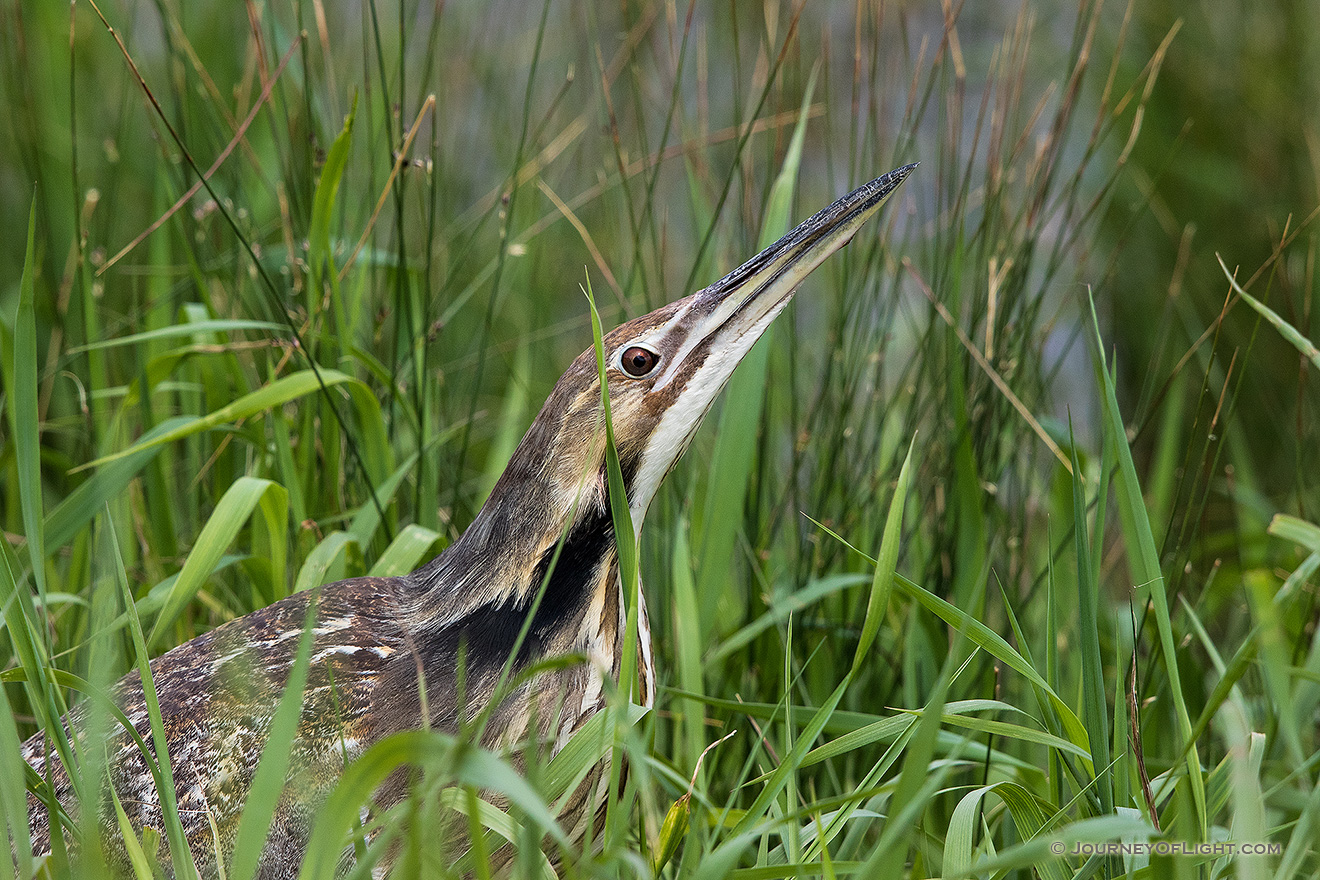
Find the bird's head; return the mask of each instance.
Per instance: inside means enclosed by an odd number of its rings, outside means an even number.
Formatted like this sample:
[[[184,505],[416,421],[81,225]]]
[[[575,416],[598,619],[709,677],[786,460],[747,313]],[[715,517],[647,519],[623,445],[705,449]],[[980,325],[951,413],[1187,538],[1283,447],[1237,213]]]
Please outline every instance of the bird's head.
[[[802,223],[770,247],[707,288],[626,323],[603,336],[603,352],[614,436],[634,525],[638,531],[662,480],[675,464],[739,362],[787,304],[798,284],[831,254],[848,242],[915,166],[909,164],[856,189]],[[553,604],[566,602],[559,587],[572,593],[578,583],[608,577],[614,554],[614,539],[608,500],[604,416],[595,348],[583,352],[565,372],[514,453],[483,508],[455,544],[412,576],[419,588],[416,618],[438,628],[481,606],[498,607],[507,600],[525,603],[552,569]]]
[[[791,298],[798,284],[830,255],[848,242],[915,166],[909,165],[887,174],[846,195],[793,229],[778,241],[711,286],[626,323],[603,336],[603,351],[614,435],[635,528],[639,529],[658,487],[688,445],[707,412],[741,360]],[[607,505],[603,412],[595,349],[589,349],[576,358],[556,386],[518,450],[503,479],[511,482],[532,479],[545,491],[543,502],[551,519],[570,523]]]

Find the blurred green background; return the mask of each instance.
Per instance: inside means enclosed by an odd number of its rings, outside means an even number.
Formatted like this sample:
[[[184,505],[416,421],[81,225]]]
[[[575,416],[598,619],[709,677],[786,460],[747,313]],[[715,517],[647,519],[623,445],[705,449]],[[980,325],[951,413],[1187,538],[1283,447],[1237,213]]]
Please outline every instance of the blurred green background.
[[[993,88],[1004,40],[1025,17],[1030,33],[1021,72],[1025,95],[1058,101],[1074,28],[1094,7],[1051,3],[959,10],[956,64],[948,61],[939,4],[897,3],[790,5],[550,5],[542,32],[521,4],[254,4],[232,8],[159,2],[105,7],[164,113],[200,167],[210,166],[299,32],[306,34],[264,110],[212,183],[274,272],[288,263],[286,245],[304,240],[319,164],[356,96],[363,103],[347,179],[362,195],[337,218],[343,232],[357,231],[389,174],[391,153],[430,93],[435,95],[401,182],[372,231],[376,263],[409,260],[424,291],[416,326],[447,316],[427,352],[463,388],[461,359],[486,340],[470,328],[494,321],[504,339],[532,329],[560,340],[555,366],[583,343],[558,322],[582,319],[578,283],[593,257],[542,191],[519,187],[513,231],[534,230],[519,259],[509,261],[487,309],[489,264],[500,229],[490,198],[505,191],[519,150],[548,188],[569,201],[615,278],[632,314],[705,282],[756,243],[749,233],[694,273],[702,232],[688,190],[694,178],[722,211],[753,218],[814,67],[822,69],[804,154],[799,203],[807,209],[899,161],[925,158],[954,121],[967,150],[978,105],[968,100],[955,121],[937,100],[916,126],[900,129],[916,75],[933,62],[973,97]],[[1108,91],[1111,108],[1171,35],[1136,138],[1106,137],[1089,169],[1094,190],[1123,155],[1099,222],[1087,226],[1088,273],[1137,423],[1146,420],[1174,366],[1222,310],[1227,289],[1214,256],[1252,273],[1273,254],[1286,230],[1296,235],[1317,200],[1317,10],[1313,3],[1281,2],[1192,7],[1156,2],[1101,8],[1077,100],[1090,108]],[[201,280],[244,271],[225,223],[200,193],[158,235],[187,238],[201,273],[146,271],[149,243],[89,282],[101,315],[84,317],[80,257],[95,268],[148,226],[195,177],[90,6],[10,3],[3,8],[5,125],[0,130],[5,265],[21,266],[26,204],[36,196],[42,288],[38,318],[67,332],[66,348],[137,328],[161,295],[182,303]],[[1242,369],[1244,421],[1277,429],[1242,434],[1262,491],[1316,497],[1301,455],[1316,442],[1303,369],[1288,351],[1257,351]],[[1309,250],[1296,247],[1272,269],[1270,297],[1281,314],[1305,333],[1312,327]],[[1249,344],[1254,317],[1235,307],[1213,344],[1220,359]],[[274,296],[237,285],[225,292],[232,315],[271,318]],[[930,171],[910,186],[920,221],[932,222]],[[90,437],[77,430],[57,444],[75,460],[87,457]],[[764,126],[738,152],[738,127],[752,118]],[[645,180],[636,193],[617,184],[620,168]],[[371,315],[387,335],[407,315]],[[558,371],[549,366],[529,395],[537,400]],[[502,390],[504,369],[497,366],[480,380]],[[64,365],[86,382],[86,357]],[[1088,145],[1078,130],[1065,164]],[[1047,116],[1028,126],[1027,138],[1042,137]],[[16,268],[4,293],[12,313]]]
[[[642,547],[664,684],[707,701],[664,695],[652,729],[667,804],[742,700],[820,705],[851,661],[867,611],[856,585],[869,579],[900,465],[916,436],[899,571],[1017,644],[1073,704],[1084,690],[1080,645],[1104,662],[1104,738],[1116,743],[1115,804],[1141,811],[1135,755],[1124,754],[1128,659],[1136,657],[1148,763],[1171,787],[1165,819],[1229,827],[1230,734],[1205,734],[1238,678],[1251,696],[1250,730],[1265,732],[1271,833],[1315,827],[1316,594],[1306,551],[1266,530],[1275,514],[1320,518],[1316,364],[1233,293],[1219,261],[1300,335],[1315,341],[1320,146],[1320,4],[1305,0],[1210,4],[648,3],[117,2],[93,5],[4,1],[0,8],[0,266],[0,336],[7,416],[15,402],[15,334],[29,205],[35,205],[34,318],[38,425],[0,428],[0,523],[27,561],[20,437],[39,443],[39,505],[60,528],[45,550],[47,637],[62,667],[87,670],[94,586],[108,576],[106,517],[144,614],[151,614],[226,491],[243,475],[270,479],[288,490],[286,565],[262,563],[256,525],[247,526],[169,634],[176,643],[298,586],[427,557],[468,523],[560,372],[591,340],[582,286],[588,278],[608,326],[708,284],[759,249],[772,186],[802,131],[790,218],[795,222],[855,186],[908,161],[922,162],[874,226],[818,272],[771,334],[761,372],[740,377],[654,505]],[[873,659],[841,704],[855,723],[886,706],[921,707],[960,650],[955,629],[905,599],[889,607]],[[1166,677],[1121,501],[1114,434],[1107,425],[1087,296],[1093,299],[1165,584],[1183,678]],[[144,461],[103,497],[89,475],[173,417],[201,417],[307,367],[309,360],[352,377],[380,405],[314,392],[213,423]],[[1049,702],[981,652],[948,695],[1036,708],[1047,731],[1061,733]],[[805,811],[856,788],[880,748],[870,741],[800,778]],[[1222,799],[1205,808],[1177,773],[1188,747],[1173,695],[1185,696]],[[699,778],[730,805],[760,754],[756,741],[724,745]],[[1108,800],[1055,774],[1028,784],[1060,816],[1103,813]],[[953,804],[928,794],[934,823],[911,847],[916,865],[940,847]],[[1088,628],[1079,591],[1090,564],[1102,621]],[[203,188],[137,241],[224,154]],[[859,824],[850,853],[865,858],[879,834]],[[1277,615],[1252,599],[1251,584],[1271,584]],[[129,669],[132,649],[120,632],[113,671]],[[1039,744],[1023,740],[1019,758],[1045,766]],[[1226,675],[1215,651],[1248,658]],[[1086,479],[1076,508],[1070,456]],[[1074,543],[1075,511],[1090,525]]]

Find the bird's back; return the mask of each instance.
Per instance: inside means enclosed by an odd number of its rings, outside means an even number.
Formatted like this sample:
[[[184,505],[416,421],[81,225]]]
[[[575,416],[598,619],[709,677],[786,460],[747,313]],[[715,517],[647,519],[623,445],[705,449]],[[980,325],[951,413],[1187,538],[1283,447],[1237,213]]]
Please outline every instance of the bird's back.
[[[402,688],[410,667],[415,691],[416,667],[396,614],[404,579],[358,578],[297,594],[221,626],[157,658],[151,666],[173,770],[179,815],[192,852],[204,876],[216,875],[215,852],[230,854],[251,783],[292,666],[311,605],[315,598],[314,641],[298,731],[291,748],[289,782],[276,813],[260,872],[264,876],[292,876],[300,862],[314,808],[333,786],[346,762],[389,731],[395,713],[371,711],[394,696],[381,689]],[[132,826],[164,829],[159,797],[146,761],[134,739],[122,728],[107,743],[108,773]],[[133,673],[115,687],[114,699],[153,753],[150,722],[139,677]],[[49,850],[48,813],[30,797],[30,825],[35,853]],[[57,799],[70,811],[76,806],[66,769],[52,757],[49,773]],[[47,777],[45,736],[39,733],[24,744],[24,757],[39,774]],[[98,813],[102,829],[116,828],[113,800],[105,790],[99,793]],[[81,735],[89,713],[82,706],[70,713],[68,728]],[[123,846],[116,840],[105,854],[113,866],[128,867]],[[96,744],[82,740],[83,752]]]

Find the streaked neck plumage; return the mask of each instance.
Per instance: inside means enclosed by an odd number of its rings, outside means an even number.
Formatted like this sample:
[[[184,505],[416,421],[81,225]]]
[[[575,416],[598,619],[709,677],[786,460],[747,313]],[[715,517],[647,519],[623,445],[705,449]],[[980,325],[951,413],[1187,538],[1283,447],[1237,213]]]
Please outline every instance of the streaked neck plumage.
[[[510,651],[540,589],[546,586],[522,647],[528,660],[572,652],[601,653],[618,672],[624,610],[606,481],[603,412],[596,353],[590,348],[572,362],[526,434],[481,511],[457,542],[410,578],[417,589],[409,614],[410,631],[424,633],[462,628],[457,637],[491,655],[505,645]],[[869,183],[830,205],[710,287],[628,322],[604,336],[603,351],[616,445],[637,538],[649,504],[742,358],[789,301],[798,284],[827,257],[845,244],[912,170],[909,165]],[[649,665],[650,639],[638,628],[644,664]]]

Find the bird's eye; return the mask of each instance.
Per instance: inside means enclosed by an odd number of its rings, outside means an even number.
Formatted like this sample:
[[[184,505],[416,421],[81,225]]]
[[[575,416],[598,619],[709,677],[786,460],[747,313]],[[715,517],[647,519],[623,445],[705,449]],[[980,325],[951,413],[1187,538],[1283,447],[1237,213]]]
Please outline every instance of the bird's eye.
[[[638,346],[632,346],[624,351],[621,358],[621,366],[625,373],[634,378],[641,378],[653,371],[659,361],[659,355],[645,348]]]

